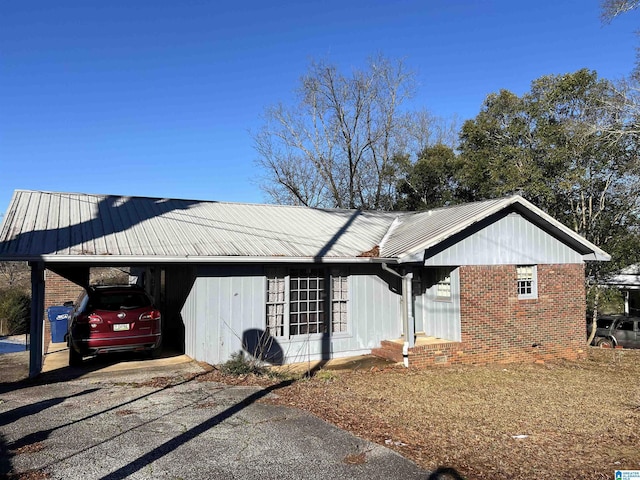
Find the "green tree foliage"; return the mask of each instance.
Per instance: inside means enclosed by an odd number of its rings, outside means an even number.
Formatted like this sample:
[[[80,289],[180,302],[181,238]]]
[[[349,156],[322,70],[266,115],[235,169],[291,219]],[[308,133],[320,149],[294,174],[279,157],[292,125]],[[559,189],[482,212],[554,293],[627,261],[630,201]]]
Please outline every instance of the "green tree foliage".
[[[638,154],[638,138],[634,115],[620,114],[626,101],[610,82],[598,78],[596,72],[581,70],[571,74],[545,76],[533,81],[531,91],[520,97],[506,91],[489,96],[478,116],[463,125],[460,145],[459,194],[475,200],[519,193],[612,255],[612,262],[588,262],[587,267],[589,297],[593,299],[593,322],[597,314],[600,291],[598,287],[603,276],[639,260],[638,203],[640,196],[640,172]]]
[[[638,155],[635,136],[627,135],[612,139],[603,132],[610,127],[625,128],[615,110],[609,107],[616,102],[616,91],[608,81],[598,79],[596,72],[581,70],[572,74],[545,76],[534,81],[530,92],[520,97],[506,91],[490,95],[478,116],[463,125],[460,148],[459,194],[475,200],[519,193],[596,244],[605,248],[615,245],[632,232],[637,224],[637,211],[640,186]]]
[[[411,165],[407,158],[406,176],[398,184],[399,197],[395,208],[401,210],[422,210],[456,203],[462,199],[457,195],[458,187],[456,177],[459,166],[458,158],[451,147],[441,144],[423,148],[415,163]]]
[[[464,123],[461,134],[460,153],[461,164],[458,174],[460,185],[459,195],[469,200],[477,200],[508,195],[519,191],[529,197],[538,197],[543,190],[539,180],[541,173],[539,168],[533,168],[534,147],[531,122],[526,101],[505,89],[498,93],[489,95],[477,117]],[[525,192],[525,188],[531,191]]]
[[[31,304],[31,298],[22,288],[16,287],[10,287],[0,291],[0,335],[12,335],[23,334],[27,332],[29,327]]]

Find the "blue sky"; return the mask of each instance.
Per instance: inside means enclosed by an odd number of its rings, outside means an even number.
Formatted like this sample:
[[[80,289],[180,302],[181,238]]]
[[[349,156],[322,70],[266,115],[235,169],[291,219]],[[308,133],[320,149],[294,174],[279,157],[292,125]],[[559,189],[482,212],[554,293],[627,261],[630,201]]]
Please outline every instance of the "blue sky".
[[[263,109],[280,101],[287,103],[311,59],[328,59],[346,71],[363,65],[367,57],[378,53],[401,59],[417,74],[418,92],[411,105],[445,117],[474,118],[487,94],[505,88],[522,95],[534,79],[544,75],[572,72],[584,67],[596,70],[604,78],[615,79],[628,74],[634,65],[639,13],[634,11],[604,26],[599,19],[599,0],[568,0],[517,2],[512,0],[294,1],[128,0],[92,1],[8,0],[0,3],[0,213],[6,210],[14,188],[252,202],[266,201],[258,187],[250,132],[259,130]]]

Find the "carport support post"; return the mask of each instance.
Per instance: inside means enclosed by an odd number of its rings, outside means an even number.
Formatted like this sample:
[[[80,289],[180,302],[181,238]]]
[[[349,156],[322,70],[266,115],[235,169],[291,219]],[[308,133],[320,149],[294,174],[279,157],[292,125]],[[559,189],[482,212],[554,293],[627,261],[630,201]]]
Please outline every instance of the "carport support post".
[[[32,293],[31,306],[30,337],[30,354],[29,377],[34,377],[40,374],[42,369],[43,350],[44,294],[45,289],[44,270],[44,262],[31,262],[31,289]]]

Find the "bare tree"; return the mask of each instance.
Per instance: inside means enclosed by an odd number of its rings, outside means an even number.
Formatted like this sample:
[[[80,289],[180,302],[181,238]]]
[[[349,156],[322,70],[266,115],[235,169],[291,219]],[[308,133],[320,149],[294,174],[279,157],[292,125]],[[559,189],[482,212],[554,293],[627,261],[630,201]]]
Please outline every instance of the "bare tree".
[[[608,23],[621,14],[634,10],[640,5],[640,0],[603,0],[601,3],[601,16],[602,20]]]
[[[302,78],[297,94],[298,103],[293,107],[278,105],[267,110],[263,129],[252,138],[259,156],[257,163],[263,172],[262,188],[276,202],[304,205],[342,208],[387,209],[391,207],[399,168],[398,161],[406,152],[411,136],[410,132],[411,118],[402,108],[403,104],[413,94],[414,76],[401,61],[392,61],[380,55],[369,60],[366,70],[356,70],[349,76],[344,75],[333,65],[323,62],[313,62],[307,74]]]
[[[409,135],[407,143],[409,151],[419,153],[432,146],[443,145],[452,149],[456,149],[458,145],[460,128],[460,123],[459,118],[455,115],[450,119],[436,116],[427,110],[421,110],[414,112],[410,112],[407,116],[407,128]]]
[[[28,289],[30,284],[29,281],[30,271],[26,262],[0,261],[0,289],[7,288],[16,287],[24,289]]]

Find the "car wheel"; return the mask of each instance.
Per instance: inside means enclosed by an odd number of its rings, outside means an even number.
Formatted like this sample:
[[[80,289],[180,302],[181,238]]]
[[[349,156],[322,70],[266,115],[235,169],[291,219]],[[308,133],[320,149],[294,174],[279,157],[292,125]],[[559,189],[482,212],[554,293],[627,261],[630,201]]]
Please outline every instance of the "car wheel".
[[[81,354],[76,351],[73,347],[74,346],[70,346],[69,349],[69,366],[78,366],[82,364],[83,358]]]
[[[613,342],[611,339],[605,338],[601,338],[597,341],[596,345],[600,348],[612,348],[614,347]]]
[[[157,347],[147,351],[147,358],[152,359],[156,359],[160,358],[162,351],[161,352],[161,347]]]

